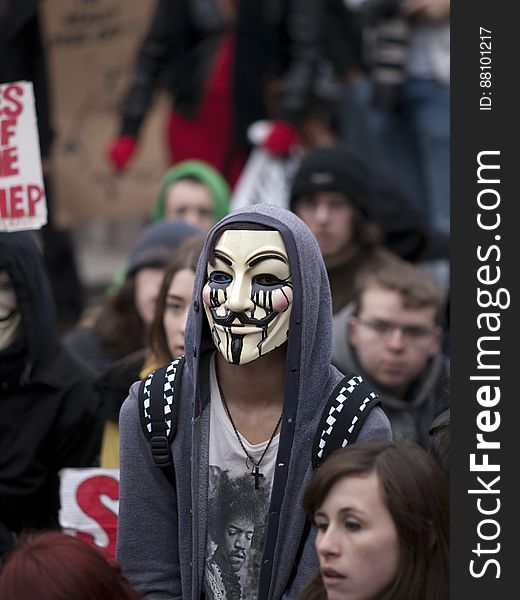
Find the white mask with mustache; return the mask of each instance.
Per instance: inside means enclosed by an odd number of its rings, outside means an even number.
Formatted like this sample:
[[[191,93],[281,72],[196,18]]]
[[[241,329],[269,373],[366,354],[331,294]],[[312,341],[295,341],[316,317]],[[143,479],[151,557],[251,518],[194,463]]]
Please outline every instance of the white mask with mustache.
[[[208,279],[203,289],[202,298],[215,345],[228,362],[236,364],[246,364],[284,344],[287,339],[293,296],[289,261],[281,234],[277,231],[251,230],[226,230],[217,242],[214,253],[215,265],[208,264]]]
[[[8,271],[0,271],[0,351],[10,346],[16,337],[21,320],[21,316],[17,308],[17,303],[16,298]]]

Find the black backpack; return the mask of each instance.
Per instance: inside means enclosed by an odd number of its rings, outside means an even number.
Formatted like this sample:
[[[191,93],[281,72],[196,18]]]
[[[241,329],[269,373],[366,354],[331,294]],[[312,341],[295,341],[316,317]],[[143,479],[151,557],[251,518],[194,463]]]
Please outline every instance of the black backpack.
[[[167,365],[155,371],[142,380],[139,390],[139,408],[143,432],[150,442],[152,455],[156,466],[162,470],[172,485],[174,481],[173,466],[171,454],[171,444],[177,431],[179,398],[183,367],[186,359],[183,356],[175,359]],[[350,375],[344,377],[333,390],[324,408],[314,439],[311,458],[314,469],[318,468],[325,459],[335,450],[355,441],[364,422],[373,407],[381,404],[379,397],[363,380],[360,375]]]

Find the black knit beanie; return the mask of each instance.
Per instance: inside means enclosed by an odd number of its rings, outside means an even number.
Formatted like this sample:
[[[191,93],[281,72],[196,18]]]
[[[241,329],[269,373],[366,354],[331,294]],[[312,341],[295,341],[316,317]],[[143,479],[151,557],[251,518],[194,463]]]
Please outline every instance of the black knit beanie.
[[[337,145],[319,148],[314,150],[303,159],[293,179],[290,192],[290,208],[294,213],[294,203],[299,197],[319,191],[337,191],[345,193],[361,210],[366,216],[371,217],[374,193],[373,186],[373,179],[374,175],[364,160],[354,151],[343,145]]]

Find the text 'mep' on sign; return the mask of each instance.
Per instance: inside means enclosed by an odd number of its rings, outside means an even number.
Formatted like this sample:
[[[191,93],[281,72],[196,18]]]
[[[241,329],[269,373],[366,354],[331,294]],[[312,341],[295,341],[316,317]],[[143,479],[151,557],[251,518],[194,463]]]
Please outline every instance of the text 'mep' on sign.
[[[47,210],[43,180],[33,88],[32,82],[20,81],[0,85],[0,231],[10,231],[38,229],[47,223]]]

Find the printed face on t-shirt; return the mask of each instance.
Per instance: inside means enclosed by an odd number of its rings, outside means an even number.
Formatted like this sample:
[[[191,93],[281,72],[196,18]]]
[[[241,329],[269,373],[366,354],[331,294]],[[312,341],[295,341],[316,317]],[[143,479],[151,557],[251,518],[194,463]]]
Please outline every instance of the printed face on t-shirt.
[[[280,233],[276,231],[250,230],[226,230],[215,245],[215,265],[208,264],[208,278],[202,294],[205,309],[215,345],[228,362],[236,364],[246,364],[284,344],[287,340],[293,295],[288,256]]]
[[[248,550],[249,550],[254,531],[254,523],[246,517],[236,516],[231,521],[223,532],[222,548],[219,547],[219,551],[223,552],[230,566],[231,570],[235,572],[239,571],[242,567],[246,559]]]

